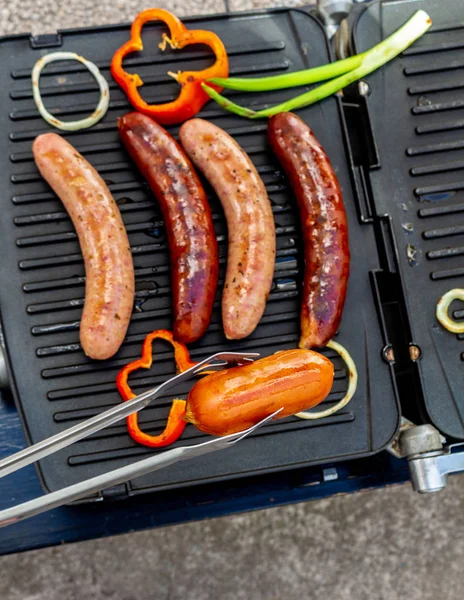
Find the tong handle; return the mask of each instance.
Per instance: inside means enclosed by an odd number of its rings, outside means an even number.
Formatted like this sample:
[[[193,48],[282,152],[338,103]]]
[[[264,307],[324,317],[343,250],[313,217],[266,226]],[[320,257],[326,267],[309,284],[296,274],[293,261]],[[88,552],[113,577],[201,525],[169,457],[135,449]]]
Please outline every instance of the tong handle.
[[[218,438],[214,438],[196,445],[175,448],[84,481],[45,495],[11,508],[0,511],[0,528],[4,527],[41,513],[88,496],[104,489],[150,473],[180,461],[199,456],[215,451],[227,448],[242,440],[257,429],[277,416],[281,408],[246,430]]]
[[[160,393],[162,385],[144,393],[122,404],[119,404],[112,408],[65,430],[55,435],[22,450],[0,461],[0,478],[16,471],[80,440],[102,429],[115,423],[133,413],[142,409]]]
[[[125,482],[136,476],[141,476],[169,465],[181,460],[186,448],[181,447],[170,450],[137,462],[114,470],[45,495],[11,508],[0,511],[0,527],[4,527],[44,512],[85,497],[109,487]]]

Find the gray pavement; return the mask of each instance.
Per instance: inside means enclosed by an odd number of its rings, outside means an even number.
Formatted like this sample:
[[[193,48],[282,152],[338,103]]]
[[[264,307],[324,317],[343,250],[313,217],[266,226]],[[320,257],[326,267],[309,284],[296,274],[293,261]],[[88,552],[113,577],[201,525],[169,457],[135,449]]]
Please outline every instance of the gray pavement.
[[[201,522],[182,525],[0,558],[0,599],[5,600],[325,600],[456,600],[462,597],[464,578],[464,477],[454,477],[444,492],[431,496],[418,496],[406,485]]]

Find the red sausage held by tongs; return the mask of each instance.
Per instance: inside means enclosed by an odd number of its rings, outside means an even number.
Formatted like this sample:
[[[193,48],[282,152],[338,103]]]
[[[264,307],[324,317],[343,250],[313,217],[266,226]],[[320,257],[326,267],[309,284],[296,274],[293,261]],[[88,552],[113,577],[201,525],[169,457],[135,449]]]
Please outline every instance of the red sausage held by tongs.
[[[268,131],[270,144],[288,177],[299,207],[304,243],[305,270],[301,314],[301,331],[300,348],[324,347],[334,336],[339,326],[345,301],[350,267],[350,258],[346,215],[339,183],[327,155],[309,127],[298,117],[292,113],[280,113],[269,120]]]

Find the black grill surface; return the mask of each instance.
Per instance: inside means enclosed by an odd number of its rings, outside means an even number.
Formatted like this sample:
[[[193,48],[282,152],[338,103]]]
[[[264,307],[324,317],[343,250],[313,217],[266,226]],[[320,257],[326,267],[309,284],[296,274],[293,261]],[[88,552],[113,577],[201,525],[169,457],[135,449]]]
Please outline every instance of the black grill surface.
[[[27,35],[2,39],[0,139],[5,163],[0,175],[2,190],[0,293],[2,323],[14,393],[30,442],[38,441],[120,402],[114,381],[119,368],[139,356],[142,340],[151,330],[171,327],[169,260],[163,224],[157,204],[122,147],[117,135],[116,118],[131,108],[108,72],[112,53],[129,38],[128,25],[93,29],[61,32],[56,36],[32,39]],[[338,99],[332,98],[300,113],[315,131],[330,156],[342,186],[349,221],[352,267],[347,302],[338,340],[351,350],[359,371],[358,393],[346,410],[321,421],[304,421],[292,418],[272,423],[230,450],[176,466],[136,480],[117,491],[131,493],[236,477],[375,453],[391,439],[398,425],[398,412],[391,366],[382,360],[381,352],[387,341],[377,314],[378,303],[371,282],[379,266],[372,224],[360,222],[351,183],[350,158],[345,146],[344,126]],[[57,49],[74,51],[97,63],[111,84],[111,104],[107,116],[91,130],[62,134],[84,154],[105,178],[118,203],[129,234],[136,271],[136,303],[127,338],[116,358],[98,364],[84,357],[78,338],[85,283],[82,257],[72,225],[62,205],[39,175],[32,160],[31,145],[35,136],[49,130],[33,106],[30,71],[37,58]],[[190,349],[197,360],[221,349],[258,351],[265,355],[296,346],[299,336],[299,293],[302,277],[299,219],[285,178],[267,146],[265,121],[249,121],[227,114],[210,102],[199,116],[210,120],[229,131],[248,152],[262,176],[271,199],[277,227],[277,257],[273,289],[263,319],[254,334],[242,342],[226,342],[220,322],[220,291],[211,325],[203,339]],[[277,73],[325,63],[330,59],[326,39],[319,22],[301,11],[279,11],[189,20],[191,27],[213,29],[223,39],[229,53],[232,74]],[[45,487],[52,490],[122,465],[154,451],[131,442],[123,422],[42,461],[39,468]],[[163,27],[150,24],[143,33],[145,52],[129,57],[126,64],[141,74],[145,82],[144,97],[153,103],[175,98],[178,86],[165,74],[169,70],[204,68],[213,58],[203,47],[191,47],[180,53],[161,53],[157,47]],[[80,118],[94,109],[98,97],[92,77],[77,63],[56,63],[44,69],[41,85],[44,100],[53,113],[67,119]],[[138,393],[174,374],[174,363],[169,348],[155,343],[153,370],[134,374],[133,387]],[[146,430],[153,433],[162,430],[172,397],[157,400],[139,416]],[[218,200],[207,186],[215,218],[223,275],[227,248],[226,224]],[[348,383],[343,364],[334,354],[327,352],[337,368],[333,390],[323,406],[327,407],[342,397]],[[260,106],[294,95],[295,91],[250,96],[235,94],[239,101]],[[189,425],[179,444],[198,442],[205,437]],[[185,395],[189,387],[185,385],[176,395]]]
[[[357,52],[365,50],[396,29],[419,8],[426,10],[433,20],[432,29],[399,57],[368,78],[371,90],[367,103],[374,136],[379,151],[380,167],[369,174],[377,214],[390,216],[396,243],[397,260],[411,331],[410,342],[420,348],[421,356],[417,363],[426,408],[430,419],[445,434],[458,438],[464,438],[463,336],[450,333],[441,327],[435,316],[436,305],[440,297],[451,288],[464,287],[464,29],[462,3],[451,0],[439,2],[424,0],[420,2],[387,2],[371,5],[361,15],[353,32]],[[450,308],[455,319],[464,319],[463,305],[456,302]]]

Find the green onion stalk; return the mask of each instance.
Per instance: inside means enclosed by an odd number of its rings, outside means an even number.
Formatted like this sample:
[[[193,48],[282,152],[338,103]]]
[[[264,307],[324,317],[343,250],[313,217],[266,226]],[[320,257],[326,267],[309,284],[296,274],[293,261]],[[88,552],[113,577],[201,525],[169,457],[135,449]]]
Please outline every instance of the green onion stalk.
[[[376,70],[397,56],[411,45],[429,29],[432,23],[428,14],[424,10],[419,10],[401,27],[386,39],[370,49],[360,54],[322,66],[286,74],[260,78],[214,78],[207,81],[224,88],[252,92],[258,92],[289,88],[324,81],[325,83],[309,91],[277,105],[258,111],[238,105],[220,94],[206,83],[201,84],[205,92],[223,108],[238,115],[253,119],[270,117],[281,112],[291,111],[311,105],[335,93]]]

